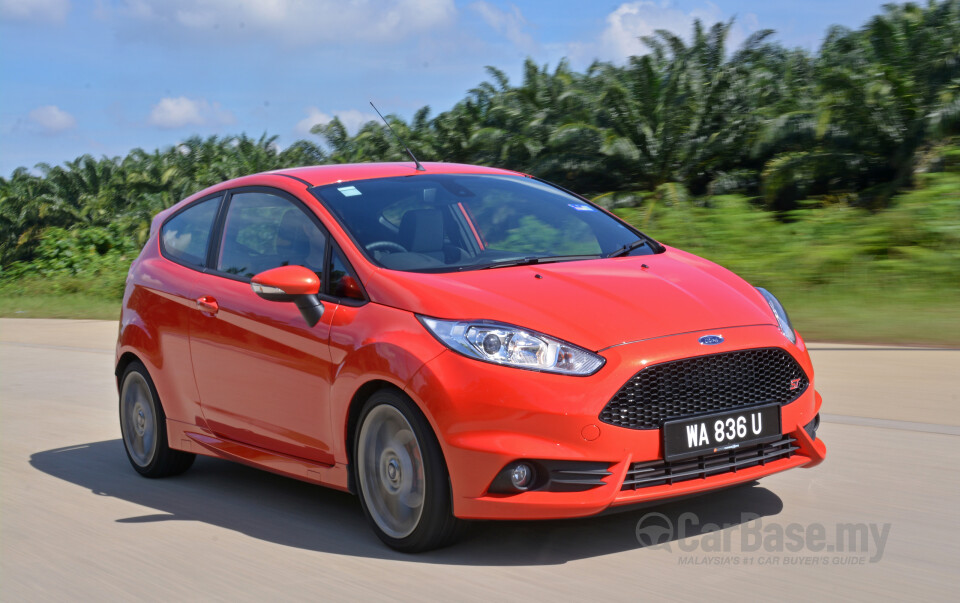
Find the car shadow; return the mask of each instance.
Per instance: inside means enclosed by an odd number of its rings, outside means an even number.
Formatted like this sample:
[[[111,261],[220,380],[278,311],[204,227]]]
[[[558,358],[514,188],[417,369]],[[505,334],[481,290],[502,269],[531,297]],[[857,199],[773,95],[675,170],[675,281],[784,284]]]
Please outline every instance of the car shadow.
[[[641,548],[638,522],[649,513],[659,513],[659,523],[680,524],[684,513],[695,513],[699,526],[687,526],[685,537],[696,536],[716,526],[734,526],[752,518],[776,515],[783,509],[782,501],[776,494],[754,483],[693,498],[689,498],[618,513],[574,520],[470,522],[460,541],[452,547],[415,556],[400,554],[384,546],[368,527],[356,498],[349,494],[294,480],[227,461],[201,456],[189,471],[177,477],[154,480],[140,478],[128,464],[121,440],[114,439],[33,453],[29,463],[40,471],[90,490],[92,495],[114,497],[149,508],[157,512],[115,519],[119,524],[170,521],[197,521],[243,533],[255,538],[292,547],[336,554],[443,564],[495,566],[549,565]],[[659,542],[676,539],[675,533],[664,536],[661,531]]]

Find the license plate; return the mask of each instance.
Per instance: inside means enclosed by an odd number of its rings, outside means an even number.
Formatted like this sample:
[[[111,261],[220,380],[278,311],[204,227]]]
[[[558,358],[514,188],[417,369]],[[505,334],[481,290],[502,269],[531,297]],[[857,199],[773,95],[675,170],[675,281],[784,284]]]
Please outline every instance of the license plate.
[[[664,451],[664,458],[667,460],[738,449],[746,445],[757,444],[778,439],[781,435],[781,416],[779,403],[746,409],[730,411],[686,419],[682,419],[664,422],[662,427]]]

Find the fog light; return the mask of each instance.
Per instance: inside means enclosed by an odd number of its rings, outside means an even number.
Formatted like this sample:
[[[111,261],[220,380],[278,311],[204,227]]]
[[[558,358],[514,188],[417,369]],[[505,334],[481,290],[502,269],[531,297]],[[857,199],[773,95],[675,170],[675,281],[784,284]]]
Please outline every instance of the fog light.
[[[509,462],[499,471],[489,486],[489,492],[500,494],[517,494],[537,490],[543,487],[545,483],[549,482],[550,471],[546,471],[538,461],[516,459]]]
[[[510,479],[512,486],[519,490],[525,490],[534,482],[534,470],[531,466],[524,463],[519,463],[514,466],[510,472]]]

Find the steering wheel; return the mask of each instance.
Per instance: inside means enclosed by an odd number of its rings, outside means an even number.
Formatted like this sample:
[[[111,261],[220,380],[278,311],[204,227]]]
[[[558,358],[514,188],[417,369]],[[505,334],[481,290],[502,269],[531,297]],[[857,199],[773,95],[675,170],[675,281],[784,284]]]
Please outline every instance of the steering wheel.
[[[384,240],[371,242],[364,247],[370,251],[387,250],[393,252],[407,253],[407,249],[396,242]]]

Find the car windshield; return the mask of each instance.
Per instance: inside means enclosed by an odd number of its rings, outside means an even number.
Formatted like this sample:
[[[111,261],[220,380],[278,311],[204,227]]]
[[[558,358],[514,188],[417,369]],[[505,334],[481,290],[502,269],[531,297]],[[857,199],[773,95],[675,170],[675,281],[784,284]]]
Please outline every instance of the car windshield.
[[[390,269],[419,272],[449,272],[551,262],[590,259],[619,255],[646,255],[655,251],[644,236],[604,212],[574,196],[548,184],[523,176],[438,174],[363,180],[316,187],[311,190],[334,214],[363,252],[378,265]]]

